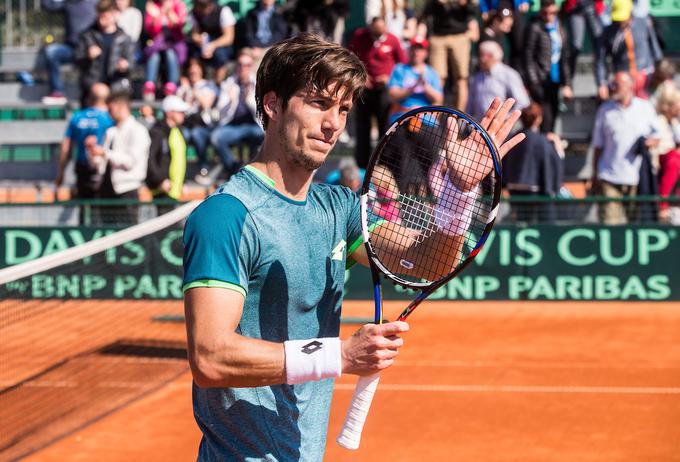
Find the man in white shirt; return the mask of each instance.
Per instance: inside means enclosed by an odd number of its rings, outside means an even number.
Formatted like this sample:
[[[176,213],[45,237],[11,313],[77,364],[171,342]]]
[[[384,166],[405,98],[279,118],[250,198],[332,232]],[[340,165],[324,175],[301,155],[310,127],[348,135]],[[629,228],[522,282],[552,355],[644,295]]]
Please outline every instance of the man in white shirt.
[[[102,146],[93,145],[89,147],[88,154],[103,176],[99,197],[105,199],[123,199],[134,200],[139,198],[138,191],[146,178],[150,143],[149,133],[145,127],[132,116],[130,108],[130,95],[126,92],[111,93],[107,101],[109,112],[115,125],[107,130]],[[127,224],[132,224],[136,222],[136,207],[129,205],[105,207],[101,213],[101,219],[104,223]]]
[[[594,150],[593,163],[593,190],[604,196],[614,198],[624,198],[636,195],[640,176],[641,157],[636,149],[639,139],[644,138],[644,144],[648,149],[659,143],[659,125],[656,112],[650,102],[634,96],[634,81],[628,72],[618,72],[614,77],[611,84],[610,100],[601,105],[597,113],[592,139],[592,146]],[[633,217],[635,211],[630,202],[625,204],[615,201],[602,204],[600,208],[600,218],[607,224],[624,224]]]

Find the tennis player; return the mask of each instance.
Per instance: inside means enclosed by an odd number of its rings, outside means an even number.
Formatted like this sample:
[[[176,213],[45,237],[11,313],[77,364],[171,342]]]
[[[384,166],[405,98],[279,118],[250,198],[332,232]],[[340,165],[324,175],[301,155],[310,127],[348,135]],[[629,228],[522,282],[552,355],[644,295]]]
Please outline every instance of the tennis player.
[[[321,166],[344,128],[348,114],[366,79],[366,71],[357,57],[346,49],[305,33],[273,46],[264,57],[257,75],[256,94],[258,114],[266,132],[259,156],[204,201],[190,216],[185,226],[184,289],[190,363],[194,379],[193,394],[194,415],[203,435],[198,454],[198,461],[319,461],[323,458],[334,378],[344,374],[368,375],[390,367],[404,342],[400,336],[410,328],[404,321],[363,326],[345,341],[338,338],[345,268],[356,261],[369,265],[362,244],[359,200],[347,187],[312,184],[313,173]],[[513,120],[505,121],[511,106],[496,101],[492,107],[494,132],[503,141]]]

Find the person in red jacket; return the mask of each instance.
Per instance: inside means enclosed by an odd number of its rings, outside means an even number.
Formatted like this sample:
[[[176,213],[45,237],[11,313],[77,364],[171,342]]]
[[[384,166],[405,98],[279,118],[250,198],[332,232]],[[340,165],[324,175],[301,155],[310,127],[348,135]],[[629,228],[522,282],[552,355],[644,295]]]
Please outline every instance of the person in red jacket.
[[[366,68],[369,78],[363,95],[356,105],[356,146],[355,157],[360,168],[366,168],[371,150],[371,143],[370,136],[373,117],[377,119],[379,133],[382,134],[386,128],[389,106],[389,100],[387,86],[392,71],[396,63],[407,63],[408,58],[397,37],[386,31],[386,24],[384,18],[375,17],[368,26],[357,30],[350,41],[349,47],[360,59]]]

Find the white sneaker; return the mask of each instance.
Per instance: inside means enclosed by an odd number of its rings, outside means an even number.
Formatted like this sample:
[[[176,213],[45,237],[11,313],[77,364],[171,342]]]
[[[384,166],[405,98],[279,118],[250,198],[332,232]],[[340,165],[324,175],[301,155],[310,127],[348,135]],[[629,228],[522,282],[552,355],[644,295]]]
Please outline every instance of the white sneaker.
[[[68,101],[66,97],[63,93],[59,92],[53,92],[46,96],[41,99],[42,103],[46,105],[65,105]]]

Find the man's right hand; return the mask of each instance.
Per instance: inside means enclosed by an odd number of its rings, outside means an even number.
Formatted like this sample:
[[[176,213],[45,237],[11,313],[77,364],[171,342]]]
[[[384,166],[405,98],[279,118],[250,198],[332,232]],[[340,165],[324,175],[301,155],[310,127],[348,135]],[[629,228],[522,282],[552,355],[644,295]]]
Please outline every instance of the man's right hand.
[[[88,55],[91,60],[93,60],[100,56],[102,52],[101,48],[95,45],[93,45],[88,48]]]
[[[373,374],[389,367],[393,364],[399,348],[403,345],[403,339],[398,335],[409,330],[409,325],[402,321],[398,321],[378,325],[368,324],[363,326],[348,339],[342,342],[342,372],[359,375],[368,375]]]
[[[603,101],[604,101],[608,100],[609,96],[609,90],[607,85],[600,85],[598,89],[598,98]]]

